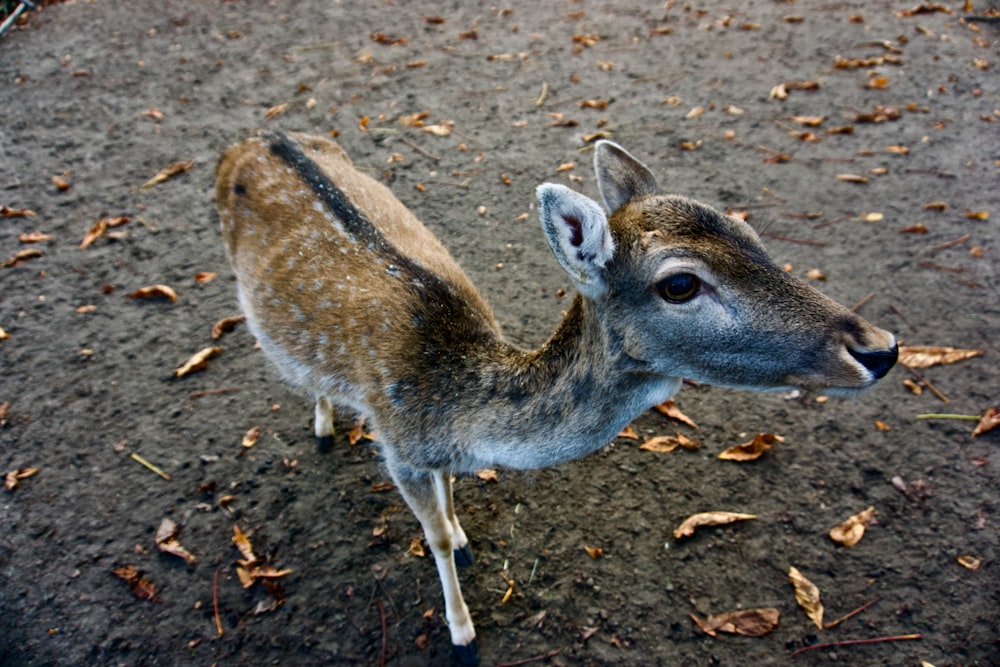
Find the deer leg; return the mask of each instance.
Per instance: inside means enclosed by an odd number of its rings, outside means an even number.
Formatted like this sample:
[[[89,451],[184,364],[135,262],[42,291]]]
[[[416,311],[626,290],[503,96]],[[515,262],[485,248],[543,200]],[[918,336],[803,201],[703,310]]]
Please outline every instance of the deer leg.
[[[450,489],[450,479],[446,488],[437,480],[446,473],[436,471],[432,473],[396,470],[389,461],[390,471],[399,490],[420,523],[435,560],[441,583],[445,604],[446,616],[456,657],[464,665],[478,665],[478,654],[475,639],[475,630],[467,607],[463,599],[458,579],[454,553],[456,538],[454,526],[441,500],[440,488]]]
[[[316,398],[314,428],[317,441],[317,448],[320,453],[326,453],[331,450],[333,443],[334,424],[333,415],[333,408],[329,399],[323,396]]]
[[[468,567],[473,565],[475,561],[468,539],[455,514],[453,498],[452,478],[450,473],[438,470],[432,473],[438,500],[452,526],[453,536],[454,560],[458,567]]]

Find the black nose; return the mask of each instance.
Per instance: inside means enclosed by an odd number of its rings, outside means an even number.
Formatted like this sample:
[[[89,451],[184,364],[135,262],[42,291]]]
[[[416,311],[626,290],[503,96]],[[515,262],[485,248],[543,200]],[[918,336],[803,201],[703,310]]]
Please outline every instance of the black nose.
[[[898,357],[898,346],[894,344],[892,348],[887,350],[870,351],[860,351],[850,348],[848,348],[850,354],[877,378],[883,378],[895,364]]]

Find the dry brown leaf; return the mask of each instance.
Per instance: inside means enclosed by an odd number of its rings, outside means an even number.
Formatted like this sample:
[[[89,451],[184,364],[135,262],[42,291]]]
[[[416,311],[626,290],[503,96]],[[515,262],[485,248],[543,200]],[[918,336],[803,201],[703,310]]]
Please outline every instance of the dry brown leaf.
[[[357,418],[348,433],[348,441],[351,446],[355,445],[362,440],[364,436],[365,416],[362,415]]]
[[[868,183],[869,179],[863,175],[849,174],[844,173],[835,175],[836,179],[841,181],[862,184]]]
[[[624,438],[632,439],[637,441],[641,438],[631,425],[628,425],[619,433],[617,437]]]
[[[223,334],[231,331],[236,325],[245,321],[245,316],[241,315],[239,316],[231,316],[218,321],[213,326],[211,336],[213,340],[217,340],[222,337]]]
[[[769,97],[771,99],[785,100],[788,96],[786,84],[780,84],[775,86],[770,90]]]
[[[143,189],[148,188],[163,182],[177,175],[185,172],[191,169],[195,166],[195,162],[193,161],[180,161],[174,162],[162,169],[155,175],[141,186]]]
[[[974,571],[979,569],[982,563],[982,559],[972,556],[958,556],[956,560],[961,565],[967,569]]]
[[[156,587],[144,574],[131,565],[127,565],[113,570],[113,574],[126,581],[129,585],[134,595],[140,599],[147,600],[158,600],[156,593]]]
[[[758,433],[751,441],[728,448],[719,454],[718,458],[724,460],[739,461],[743,462],[756,460],[777,442],[783,442],[784,438],[779,435],[771,433]]]
[[[910,151],[908,147],[901,145],[890,145],[885,148],[886,152],[899,155],[908,155]]]
[[[240,528],[238,524],[234,524],[232,541],[243,557],[243,560],[249,563],[256,562],[257,558],[253,552],[252,546],[247,536]]]
[[[6,218],[21,217],[34,217],[37,215],[34,211],[25,208],[19,209],[12,208],[6,205],[0,206],[0,217]]]
[[[195,274],[194,279],[197,284],[205,284],[210,282],[217,278],[217,273],[213,272],[199,272]]]
[[[654,407],[657,412],[671,419],[688,425],[698,430],[699,426],[677,408],[675,403],[672,399]]]
[[[5,340],[9,338],[10,338],[10,334],[7,332],[1,327],[0,328],[0,340]],[[7,406],[7,403],[2,404]]]
[[[794,116],[790,119],[796,123],[809,127],[816,127],[822,124],[825,119],[825,116]]]
[[[967,211],[963,214],[967,219],[986,220],[989,218],[989,211]]]
[[[692,119],[700,116],[705,113],[705,108],[702,106],[694,106],[685,116],[686,119]]]
[[[946,14],[953,15],[954,13],[951,9],[944,5],[939,3],[935,3],[925,2],[910,9],[902,10],[896,12],[896,16],[902,18],[911,17],[922,14],[927,14],[937,12],[941,12]]]
[[[87,248],[95,241],[105,235],[107,229],[125,224],[131,221],[131,216],[118,216],[114,217],[104,218],[97,221],[85,235],[79,247],[81,250]]]
[[[718,511],[693,514],[683,521],[681,525],[676,528],[673,533],[675,539],[680,539],[692,536],[697,528],[705,526],[723,525],[739,521],[757,519],[756,515],[741,513]]]
[[[174,376],[177,378],[183,377],[188,374],[203,370],[208,366],[208,360],[216,356],[222,352],[224,348],[220,346],[211,346],[202,349],[194,355],[180,367],[174,370]]]
[[[791,565],[788,572],[789,579],[794,587],[796,600],[809,617],[820,630],[824,629],[823,620],[824,609],[820,599],[820,590],[796,568]]]
[[[604,551],[602,547],[597,547],[583,546],[588,555],[593,559],[597,559],[603,556]]]
[[[702,631],[711,636],[716,637],[718,632],[723,632],[753,637],[765,636],[777,627],[780,614],[779,610],[772,608],[761,608],[736,611],[713,615],[703,619],[692,614],[688,614]]]
[[[38,473],[40,469],[34,468],[20,468],[13,471],[7,472],[4,476],[4,486],[7,491],[13,491],[19,486],[20,480],[26,479],[31,477]]]
[[[825,274],[820,270],[816,268],[812,268],[806,271],[806,277],[812,280],[823,281],[827,280]]]
[[[243,448],[251,448],[258,442],[261,432],[261,426],[256,426],[249,429],[244,435],[241,443]]]
[[[678,432],[675,436],[659,436],[646,440],[639,448],[640,450],[649,451],[660,453],[668,453],[673,451],[679,447],[690,450],[695,450],[700,448],[700,444]]]
[[[414,537],[411,541],[408,551],[411,555],[422,558],[426,556],[425,550],[423,546],[423,541],[421,537]]]
[[[157,284],[138,289],[127,295],[127,298],[149,298],[162,297],[168,299],[171,303],[175,303],[178,297],[175,291],[169,286],[161,284]]]
[[[269,107],[265,113],[265,120],[271,120],[276,117],[284,113],[289,109],[290,105],[289,103],[282,103]]]
[[[31,232],[23,233],[18,236],[18,240],[23,243],[36,243],[45,241],[51,239],[52,235],[37,231]]]
[[[441,137],[446,137],[451,135],[454,127],[454,121],[443,121],[440,123],[431,125],[427,125],[420,127],[421,131]]]
[[[978,423],[975,429],[972,433],[973,438],[1000,426],[1000,409],[994,408],[989,408]]]
[[[65,176],[60,175],[56,175],[51,178],[52,183],[56,186],[57,190],[61,191],[65,191],[71,188],[72,185]]]
[[[851,547],[857,544],[863,536],[867,527],[873,519],[875,514],[875,508],[872,506],[867,509],[850,517],[830,530],[829,535],[832,540],[846,547]]]
[[[497,470],[491,469],[482,469],[475,471],[475,475],[481,480],[491,482],[499,482]]]
[[[944,346],[899,346],[899,363],[910,368],[927,368],[937,365],[944,365],[951,364],[983,355],[983,350],[965,349],[960,349]]]
[[[608,101],[603,99],[587,99],[580,102],[580,108],[606,109],[608,105]]]
[[[196,562],[197,558],[183,547],[180,544],[177,538],[181,529],[175,522],[168,518],[164,518],[161,523],[156,533],[155,538],[157,546],[161,552],[167,553],[181,557],[188,563]]]
[[[17,252],[12,256],[0,263],[0,267],[4,268],[8,268],[16,266],[30,259],[40,257],[44,255],[42,251],[35,248],[27,248]]]
[[[559,165],[556,169],[556,173],[561,173],[561,172],[573,170],[575,167],[575,162],[569,161],[571,162],[565,162]]]
[[[943,211],[947,209],[947,204],[943,201],[935,201],[925,204],[923,207],[924,210],[934,210]]]

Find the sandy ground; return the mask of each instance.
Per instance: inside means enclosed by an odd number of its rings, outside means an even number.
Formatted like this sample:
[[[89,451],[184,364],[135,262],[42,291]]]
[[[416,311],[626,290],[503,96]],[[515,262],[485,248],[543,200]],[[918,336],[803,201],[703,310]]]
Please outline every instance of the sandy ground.
[[[263,127],[337,134],[357,164],[383,179],[446,244],[491,301],[511,340],[528,345],[544,341],[568,303],[567,283],[538,228],[533,189],[547,179],[597,196],[586,142],[603,130],[650,165],[668,190],[749,215],[780,264],[822,271],[821,289],[848,306],[873,293],[859,312],[907,342],[984,350],[982,357],[920,371],[950,402],[904,387],[911,374],[899,367],[873,392],[853,401],[687,387],[677,401],[699,430],[647,413],[633,423],[641,438],[683,432],[703,448],[657,455],[622,437],[586,460],[534,473],[499,471],[499,482],[463,478],[457,485],[457,507],[479,561],[461,575],[486,665],[543,657],[556,665],[1000,665],[998,431],[973,439],[971,421],[915,419],[921,413],[980,414],[998,400],[997,193],[1000,153],[997,24],[963,22],[986,5],[900,16],[915,0],[894,2],[552,3],[134,2],[106,0],[52,5],[0,40],[0,204],[38,214],[0,219],[0,260],[32,248],[42,253],[0,271],[0,403],[8,404],[0,433],[0,471],[38,468],[13,491],[0,491],[0,665],[263,665],[448,664],[451,650],[433,563],[408,551],[420,528],[387,482],[372,443],[347,444],[352,415],[344,415],[333,452],[319,455],[311,434],[312,407],[278,381],[243,326],[213,342],[212,323],[237,313],[232,278],[219,239],[212,197],[214,164],[224,148]],[[781,624],[765,637],[706,636],[688,618],[754,607],[777,607]],[[274,589],[242,587],[235,573],[234,524],[275,567],[293,569]],[[819,631],[797,606],[786,573],[794,565],[819,586],[830,620],[877,598],[875,605],[833,629]],[[675,540],[671,532],[687,515],[704,510],[752,511],[759,519]],[[719,461],[717,452],[766,430],[786,439],[753,464]],[[857,547],[843,548],[827,537],[830,527],[871,505],[878,515]],[[159,552],[153,538],[164,517],[176,522],[195,562]],[[198,350],[215,343],[226,348],[204,371],[171,381],[172,371]],[[112,570],[135,566],[156,586],[156,600],[140,600]],[[792,652],[811,643],[912,635],[921,639],[815,650],[793,658]],[[426,124],[454,123],[450,137],[435,136],[398,120],[423,111]],[[193,161],[193,168],[152,188],[139,186],[174,161]],[[101,218],[130,217],[81,251],[83,237]],[[128,298],[134,289],[169,284],[178,300]],[[769,95],[779,83],[818,82],[818,89],[789,88],[783,101]],[[250,450],[240,446],[244,432],[259,425],[262,435]],[[133,452],[169,473],[169,482],[135,462]],[[51,237],[31,245],[17,237],[36,230]],[[215,575],[222,637],[213,620]],[[800,116],[824,116],[815,128],[795,121]],[[865,184],[837,180],[838,173],[865,176]],[[979,569],[963,568],[958,557],[978,559]],[[884,122],[863,122],[884,106]]]

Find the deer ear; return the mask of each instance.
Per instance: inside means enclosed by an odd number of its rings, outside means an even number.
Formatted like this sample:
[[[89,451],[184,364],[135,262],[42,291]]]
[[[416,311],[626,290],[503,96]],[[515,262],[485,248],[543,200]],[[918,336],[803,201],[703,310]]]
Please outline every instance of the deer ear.
[[[595,201],[562,185],[545,183],[536,188],[539,200],[541,224],[555,257],[572,278],[581,292],[592,298],[600,296],[606,289],[604,266],[614,255],[614,244],[605,214]]]
[[[611,141],[601,140],[595,146],[594,166],[600,193],[609,212],[613,213],[630,200],[640,196],[660,193],[659,187],[652,173],[649,169],[620,146]]]

